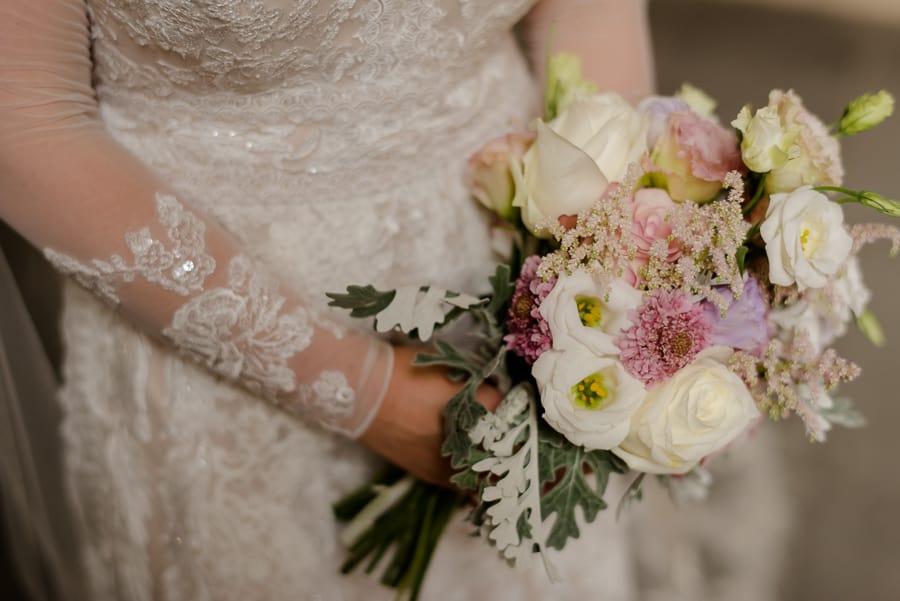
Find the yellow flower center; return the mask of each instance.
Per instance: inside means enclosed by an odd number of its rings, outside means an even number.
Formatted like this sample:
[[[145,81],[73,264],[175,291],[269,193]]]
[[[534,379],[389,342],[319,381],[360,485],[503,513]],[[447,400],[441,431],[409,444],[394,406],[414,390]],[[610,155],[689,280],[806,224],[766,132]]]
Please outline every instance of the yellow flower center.
[[[600,327],[602,320],[601,301],[595,297],[587,296],[576,296],[575,298],[580,319],[583,325],[587,327],[593,328]]]
[[[810,257],[816,253],[824,240],[822,225],[813,221],[811,222],[806,222],[801,225],[800,236],[800,240],[801,250],[806,257]]]
[[[579,407],[590,410],[596,410],[601,409],[607,404],[610,395],[609,384],[606,377],[600,372],[597,372],[588,376],[580,381],[572,387],[572,402]]]

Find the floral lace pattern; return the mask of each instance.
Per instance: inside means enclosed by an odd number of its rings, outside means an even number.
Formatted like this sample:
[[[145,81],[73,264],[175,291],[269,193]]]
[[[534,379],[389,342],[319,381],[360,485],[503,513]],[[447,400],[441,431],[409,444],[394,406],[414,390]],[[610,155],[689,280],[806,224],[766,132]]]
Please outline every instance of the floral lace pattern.
[[[287,313],[281,312],[286,298],[278,294],[277,285],[271,278],[256,269],[248,257],[238,256],[230,261],[228,287],[211,289],[193,298],[176,311],[171,324],[163,330],[163,335],[170,339],[176,347],[213,371],[233,380],[240,381],[250,389],[273,399],[294,391],[296,387],[294,371],[287,365],[288,359],[307,348],[312,341],[313,329],[307,311],[300,306]],[[331,396],[343,408],[347,403],[346,394]],[[303,408],[291,407],[297,413]]]
[[[187,211],[173,196],[158,194],[156,200],[158,221],[165,227],[170,247],[161,241],[153,238],[148,227],[125,233],[125,241],[134,258],[130,265],[121,255],[114,255],[107,261],[93,259],[89,264],[83,263],[52,249],[45,249],[44,253],[47,259],[65,274],[70,275],[84,287],[94,292],[110,305],[118,305],[120,301],[115,288],[119,282],[133,282],[138,274],[148,282],[156,284],[169,291],[184,296],[202,290],[206,278],[216,269],[215,259],[205,251],[205,225],[192,213]]]

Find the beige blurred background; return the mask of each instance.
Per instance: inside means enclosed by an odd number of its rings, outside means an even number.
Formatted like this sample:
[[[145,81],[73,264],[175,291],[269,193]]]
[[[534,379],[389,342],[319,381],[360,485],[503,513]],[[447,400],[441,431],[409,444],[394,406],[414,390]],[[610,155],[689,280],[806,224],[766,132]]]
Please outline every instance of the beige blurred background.
[[[782,601],[890,601],[900,599],[900,402],[900,317],[897,300],[900,289],[900,259],[890,260],[885,244],[866,248],[861,255],[866,279],[874,294],[872,308],[882,321],[889,341],[883,349],[874,348],[854,330],[838,344],[838,350],[863,365],[863,377],[841,390],[855,400],[870,422],[862,431],[835,430],[825,445],[808,443],[797,423],[776,424],[796,510],[780,584]],[[845,103],[859,93],[885,88],[900,96],[900,0],[651,0],[651,19],[656,49],[659,92],[671,93],[685,80],[697,84],[719,100],[722,120],[730,120],[743,103],[764,104],[770,87],[794,87],[812,110],[828,121],[839,116]],[[847,186],[872,189],[900,199],[900,113],[878,129],[844,140]],[[849,219],[856,222],[878,220],[877,213],[850,207]]]
[[[900,316],[897,311],[900,260],[889,260],[885,246],[874,246],[862,253],[867,282],[874,292],[873,310],[883,321],[888,339],[887,347],[875,349],[854,330],[841,342],[838,349],[864,366],[863,378],[843,390],[856,400],[871,422],[864,431],[833,431],[826,445],[809,444],[797,422],[775,425],[795,514],[779,579],[779,601],[890,601],[900,599],[900,442]],[[771,87],[793,87],[826,121],[838,116],[847,100],[860,93],[885,88],[900,96],[900,0],[650,0],[651,19],[656,48],[659,91],[670,94],[685,80],[703,88],[720,101],[720,115],[727,120],[746,102],[762,105]],[[847,140],[844,144],[848,186],[865,186],[898,199],[900,192],[900,114],[879,129]],[[55,288],[49,286],[39,258],[0,226],[0,242],[28,292],[30,307],[44,324],[54,322]],[[4,568],[0,548],[0,599],[20,599]],[[849,210],[852,222],[879,218],[871,211]],[[60,350],[50,331],[46,339],[50,354],[56,358]]]

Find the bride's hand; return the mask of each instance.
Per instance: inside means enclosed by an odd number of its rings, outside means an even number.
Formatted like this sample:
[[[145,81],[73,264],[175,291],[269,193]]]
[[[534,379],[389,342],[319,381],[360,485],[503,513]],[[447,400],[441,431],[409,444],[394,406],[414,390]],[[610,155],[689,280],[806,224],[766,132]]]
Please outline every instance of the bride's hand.
[[[443,440],[443,408],[462,386],[449,380],[444,369],[436,367],[417,367],[412,365],[413,358],[420,351],[406,347],[396,347],[393,374],[383,403],[370,426],[360,439],[363,443],[386,459],[424,480],[447,487],[452,471],[448,459],[441,456],[440,450]],[[489,386],[482,386],[477,393],[478,400],[492,411],[502,399],[499,391]]]

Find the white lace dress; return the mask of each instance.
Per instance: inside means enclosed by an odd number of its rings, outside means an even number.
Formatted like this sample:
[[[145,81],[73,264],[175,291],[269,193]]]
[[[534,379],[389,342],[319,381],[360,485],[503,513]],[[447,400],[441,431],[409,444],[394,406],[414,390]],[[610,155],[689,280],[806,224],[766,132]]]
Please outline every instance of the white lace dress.
[[[89,0],[95,84],[102,120],[108,132],[189,202],[235,235],[246,252],[321,309],[326,292],[369,281],[380,288],[423,281],[466,291],[480,291],[493,264],[483,216],[468,199],[460,178],[464,159],[483,142],[532,116],[536,89],[511,32],[530,0],[343,0],[324,2],[309,0]],[[375,460],[358,444],[290,416],[158,345],[82,290],[70,284],[65,298],[65,437],[69,485],[78,509],[92,599],[167,600],[344,600],[392,598],[371,576],[338,576],[342,553],[329,505],[371,475]],[[629,599],[628,551],[622,530],[606,518],[557,562],[566,584],[552,587],[540,568],[521,575],[508,570],[462,521],[452,524],[436,555],[422,599]]]

